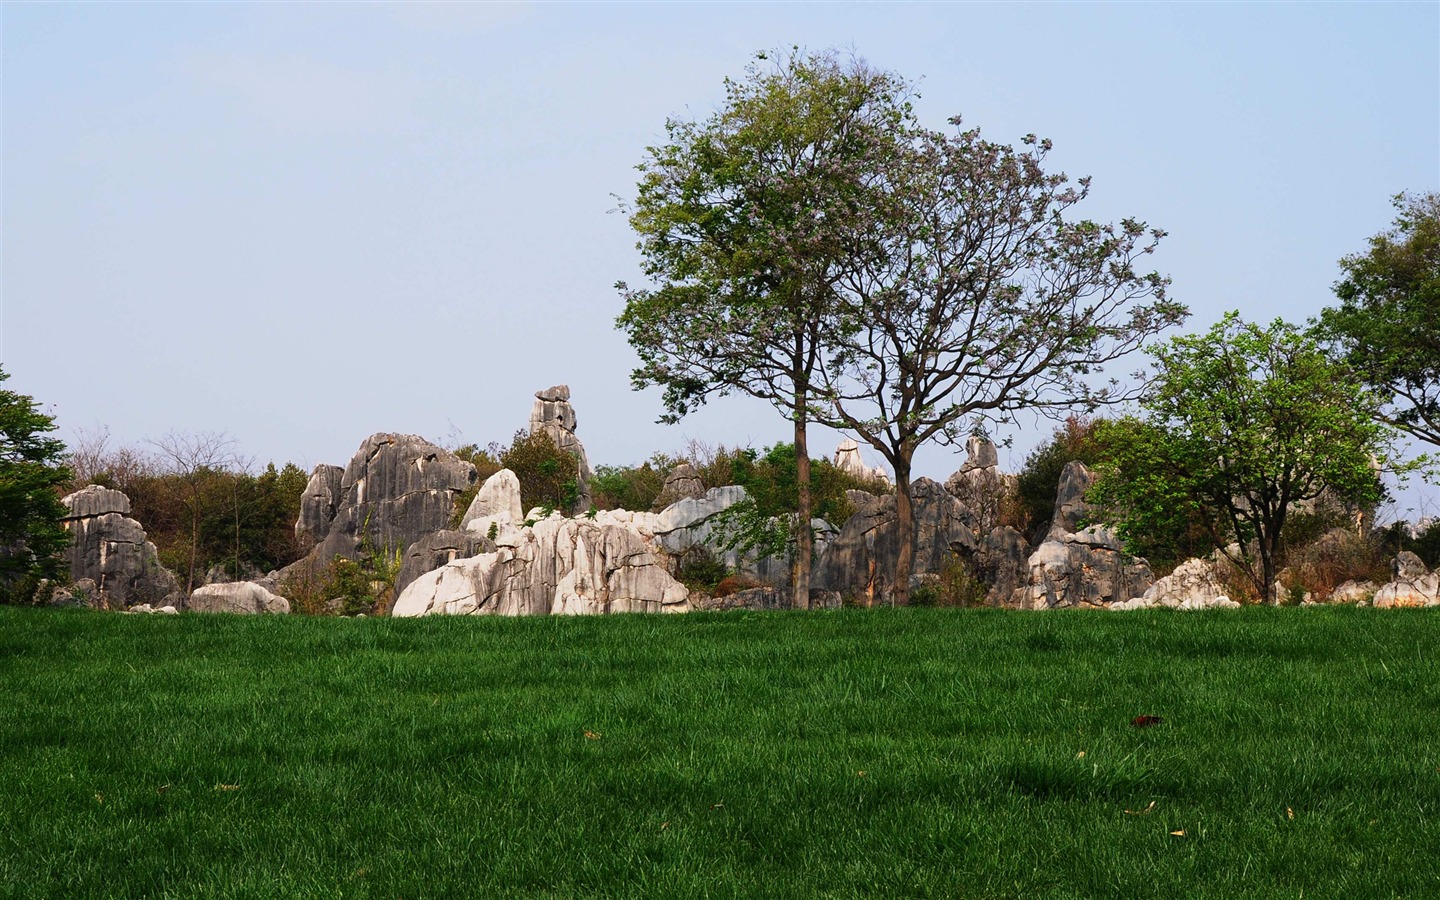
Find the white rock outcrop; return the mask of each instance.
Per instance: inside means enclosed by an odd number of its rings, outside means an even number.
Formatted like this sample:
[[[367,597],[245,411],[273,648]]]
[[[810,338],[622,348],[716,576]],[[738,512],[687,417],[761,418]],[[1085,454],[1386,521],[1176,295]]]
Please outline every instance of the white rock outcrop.
[[[889,485],[890,481],[888,474],[884,468],[879,466],[873,467],[867,466],[862,459],[858,443],[853,438],[844,438],[839,444],[831,460],[836,468],[860,478],[879,480]]]
[[[1143,558],[1127,556],[1113,529],[1096,525],[1055,537],[1055,533],[1037,548],[1028,560],[1028,583],[1018,590],[1020,608],[1039,609],[1081,606],[1101,607],[1121,597],[1131,597],[1149,589],[1152,584],[1152,575],[1147,562]]]
[[[194,612],[231,613],[242,614],[288,614],[291,606],[286,598],[273,594],[262,586],[252,582],[234,582],[205,585],[195,590],[185,604],[185,609]]]
[[[557,513],[497,537],[498,551],[454,561],[421,576],[408,585],[392,606],[392,616],[407,617],[435,614],[548,615],[689,611],[688,590],[671,576],[634,521],[654,515],[646,513],[598,514],[593,518],[565,518]]]

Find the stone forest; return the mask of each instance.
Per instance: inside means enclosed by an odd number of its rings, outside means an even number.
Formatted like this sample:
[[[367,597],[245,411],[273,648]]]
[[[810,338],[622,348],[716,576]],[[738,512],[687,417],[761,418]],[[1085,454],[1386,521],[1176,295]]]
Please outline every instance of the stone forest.
[[[543,434],[574,467],[570,508],[525,507],[516,473],[504,467],[482,479],[476,464],[419,436],[379,432],[365,439],[347,465],[317,465],[304,488],[293,533],[304,556],[276,571],[231,573],[215,566],[191,589],[162,563],[124,492],[94,483],[64,497],[69,580],[50,589],[48,602],[145,613],[211,612],[289,614],[295,593],[325,592],[336,563],[366,564],[362,575],[378,599],[360,605],[325,596],[313,612],[409,617],[431,615],[574,615],[789,608],[793,550],[740,541],[739,511],[748,497],[742,484],[706,485],[691,462],[679,462],[664,474],[663,487],[649,509],[597,508],[592,503],[594,475],[579,437],[568,385],[537,391],[528,427],[531,435]],[[915,550],[910,603],[946,595],[953,604],[1040,610],[1068,607],[1125,610],[1162,606],[1190,610],[1237,607],[1235,574],[1220,552],[1181,561],[1158,579],[1146,559],[1126,552],[1113,527],[1089,523],[1084,496],[1093,476],[1083,461],[1067,461],[1061,470],[1049,523],[1027,535],[1005,521],[1004,507],[1014,501],[1016,476],[1000,472],[995,445],[972,436],[963,465],[942,484],[922,477],[914,482]],[[891,604],[896,552],[896,501],[883,470],[866,467],[854,440],[844,440],[832,455],[833,468],[872,490],[846,489],[849,514],[842,522],[813,519],[814,565],[811,608]],[[1283,572],[1278,589],[1296,602],[1371,604],[1377,607],[1440,605],[1440,579],[1414,553],[1397,554],[1387,583],[1350,578],[1320,597]],[[707,584],[685,583],[685,568],[701,559],[720,577]],[[1321,534],[1315,544],[1342,545],[1354,536],[1343,527]]]

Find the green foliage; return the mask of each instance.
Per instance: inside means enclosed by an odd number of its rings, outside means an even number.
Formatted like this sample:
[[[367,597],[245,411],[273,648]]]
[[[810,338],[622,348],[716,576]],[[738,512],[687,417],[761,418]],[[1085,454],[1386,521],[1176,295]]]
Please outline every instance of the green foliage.
[[[590,486],[595,505],[599,509],[621,509],[633,511],[649,511],[662,491],[667,473],[677,462],[663,453],[656,453],[650,459],[638,466],[624,466],[602,465],[596,467]]]
[[[1271,598],[1283,547],[1281,538],[1292,506],[1317,499],[1325,492],[1345,503],[1374,504],[1384,493],[1371,460],[1386,458],[1387,432],[1371,417],[1377,403],[1371,393],[1325,354],[1313,338],[1278,319],[1266,328],[1245,323],[1232,312],[1205,334],[1179,337],[1151,351],[1160,370],[1145,405],[1149,417],[1143,422],[1127,421],[1125,429],[1106,429],[1108,456],[1091,496],[1117,524],[1129,547],[1137,553],[1159,535],[1175,537],[1199,523],[1210,547],[1223,550],[1236,541],[1228,556],[1247,574],[1261,598]]]
[[[822,614],[750,613],[626,616],[315,619],[295,616],[125,616],[3,607],[0,642],[7,694],[0,708],[1,883],[6,897],[686,898],[690,897],[901,898],[1423,898],[1435,895],[1440,833],[1435,707],[1440,675],[1440,610],[1248,609],[1233,614],[858,610]],[[1150,729],[1129,725],[1142,713],[1164,718]]]
[[[52,417],[42,413],[32,397],[0,388],[0,603],[30,601],[41,579],[57,577],[61,572],[61,554],[69,540],[61,521],[66,512],[56,492],[70,481],[70,471],[63,465],[64,445],[60,440],[44,436],[57,428]],[[0,384],[11,376],[0,368]]]
[[[1323,310],[1316,327],[1319,334],[1339,346],[1350,366],[1369,386],[1390,402],[1382,412],[1384,420],[1418,439],[1440,446],[1440,191],[1421,194],[1403,194],[1393,198],[1397,214],[1393,228],[1370,239],[1370,251],[1345,257],[1339,263],[1345,276],[1333,286],[1341,305]]]
[[[648,148],[629,223],[639,237],[644,273],[658,285],[651,291],[618,284],[626,305],[617,322],[642,360],[632,379],[636,387],[663,386],[666,421],[674,422],[712,394],[742,391],[773,403],[789,417],[803,420],[810,381],[819,354],[839,328],[828,283],[843,247],[837,239],[842,224],[855,216],[855,192],[871,171],[861,165],[876,144],[910,118],[907,83],[895,76],[833,53],[760,54],[740,80],[725,80],[726,99],[719,110],[703,121],[672,119],[666,122],[667,143]]]
[[[976,576],[970,567],[962,560],[952,555],[948,557],[940,573],[911,590],[909,601],[910,606],[956,608],[977,607],[984,606],[989,587]]]
[[[387,551],[376,550],[367,544],[361,547],[358,560],[335,556],[318,572],[293,572],[281,586],[281,594],[291,601],[295,612],[310,615],[383,615],[394,600],[394,587],[403,563],[403,551],[398,549]]]
[[[678,570],[677,579],[689,589],[713,593],[721,581],[731,574],[729,568],[713,554],[701,548],[696,548],[682,558]]]
[[[452,451],[460,458],[475,465],[478,477],[475,483],[456,498],[450,526],[456,528],[485,481],[503,468],[511,469],[519,481],[523,508],[528,509],[538,507],[570,511],[579,498],[578,460],[575,455],[560,450],[547,432],[521,429],[516,432],[510,445],[503,448],[496,442],[482,450],[472,443]]]

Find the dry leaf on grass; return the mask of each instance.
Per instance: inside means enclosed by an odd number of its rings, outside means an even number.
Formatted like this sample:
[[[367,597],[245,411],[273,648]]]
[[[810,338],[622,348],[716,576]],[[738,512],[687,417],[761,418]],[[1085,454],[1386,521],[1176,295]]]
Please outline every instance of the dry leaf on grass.
[[[1156,807],[1157,801],[1153,800],[1144,809],[1136,811],[1136,810],[1125,809],[1124,813],[1129,815],[1142,816],[1150,814]]]
[[[1076,759],[1083,759],[1086,755],[1085,751],[1081,750],[1076,754]]]
[[[216,791],[231,792],[240,790],[241,786],[237,784],[225,784],[221,783],[216,785],[214,789]]]
[[[1183,829],[1169,832],[1170,835],[1175,836],[1180,836],[1182,837],[1186,835],[1186,833]]]
[[[1162,717],[1153,715],[1140,715],[1131,720],[1131,726],[1139,728],[1150,727],[1161,724],[1165,721]]]
[[[604,737],[602,733],[587,730],[583,732],[585,738],[591,740],[598,740]]]
[[[1292,808],[1287,806],[1286,809],[1286,815],[1289,820],[1294,820],[1295,816],[1294,812]]]

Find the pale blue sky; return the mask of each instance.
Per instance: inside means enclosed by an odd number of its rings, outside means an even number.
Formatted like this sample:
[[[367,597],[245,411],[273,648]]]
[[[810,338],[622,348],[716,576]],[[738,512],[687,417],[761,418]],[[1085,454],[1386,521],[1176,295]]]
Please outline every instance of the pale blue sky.
[[[1090,218],[1138,217],[1171,232],[1154,261],[1195,314],[1186,330],[1203,329],[1232,307],[1255,319],[1305,319],[1330,301],[1337,260],[1390,223],[1392,193],[1440,188],[1440,3],[980,4],[5,4],[3,15],[3,360],[12,388],[35,395],[58,415],[63,434],[107,424],[121,443],[177,431],[226,430],[260,460],[345,463],[365,436],[379,429],[504,443],[526,420],[534,389],[568,381],[592,462],[633,463],[692,438],[759,445],[788,437],[784,419],[756,400],[724,400],[676,427],[657,426],[658,394],[629,391],[633,354],[612,324],[621,307],[612,283],[639,280],[634,239],[610,194],[631,195],[644,146],[661,139],[667,115],[706,116],[757,49],[843,47],[921,83],[920,116],[935,127],[957,112],[992,138],[1013,143],[1029,131],[1053,139],[1055,166],[1094,179]],[[947,449],[922,454],[920,472],[941,478],[959,464]],[[1048,425],[1013,432],[1012,471]],[[834,446],[833,433],[811,438],[818,454]]]

